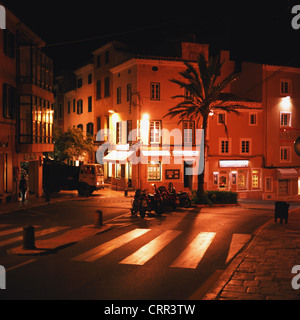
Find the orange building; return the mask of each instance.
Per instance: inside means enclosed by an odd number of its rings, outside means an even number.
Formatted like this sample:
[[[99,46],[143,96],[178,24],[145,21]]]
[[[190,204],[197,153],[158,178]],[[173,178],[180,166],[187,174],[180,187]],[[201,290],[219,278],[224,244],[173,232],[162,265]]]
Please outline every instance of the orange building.
[[[182,43],[182,57],[166,57],[132,56],[129,49],[119,43],[113,42],[93,52],[94,58],[94,134],[97,146],[105,145],[95,157],[104,164],[105,176],[115,187],[124,189],[128,187],[152,189],[152,183],[167,186],[171,182],[177,190],[197,189],[197,172],[189,173],[192,167],[201,162],[202,138],[195,121],[185,121],[178,126],[178,119],[164,118],[168,110],[179,102],[173,96],[186,94],[169,79],[180,77],[179,73],[186,68],[183,61],[195,61],[202,51],[208,59],[210,52],[209,44]],[[237,110],[239,114],[214,112],[209,117],[207,136],[209,144],[205,161],[205,187],[209,190],[237,191],[240,198],[257,199],[297,199],[300,192],[299,171],[300,159],[293,150],[294,142],[300,134],[297,88],[300,84],[299,69],[291,68],[275,67],[245,62],[240,65],[230,60],[230,51],[220,51],[221,60],[225,62],[220,76],[220,80],[238,68],[242,69],[239,79],[226,89],[223,95],[233,97],[240,106]],[[71,115],[65,123],[77,124],[76,115]],[[85,107],[80,119],[85,119],[88,115]],[[223,120],[226,124],[228,129],[228,137],[224,131]],[[85,96],[78,91],[76,101]]]
[[[0,192],[2,204],[9,200],[17,199],[20,174],[25,174],[28,179],[29,192],[38,196],[42,196],[42,171],[43,153],[53,151],[52,131],[53,127],[53,62],[39,49],[46,44],[15,16],[10,11],[6,10],[7,29],[0,31],[0,102],[2,100],[0,116],[0,140],[1,144],[0,151]]]

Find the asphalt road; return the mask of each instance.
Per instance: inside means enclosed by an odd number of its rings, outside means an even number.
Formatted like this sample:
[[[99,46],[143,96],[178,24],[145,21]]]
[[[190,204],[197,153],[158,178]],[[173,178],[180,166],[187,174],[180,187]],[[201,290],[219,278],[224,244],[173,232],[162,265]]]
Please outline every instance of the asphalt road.
[[[129,212],[130,202],[119,199],[95,199],[71,201],[39,207],[9,215],[0,215],[0,264],[6,268],[6,276],[7,286],[6,290],[0,290],[0,299],[27,300],[51,299],[100,300],[175,300],[200,299],[219,277],[234,257],[251,239],[255,231],[274,216],[272,210],[258,210],[239,207],[219,208],[195,208],[166,213],[160,217],[153,214],[143,219],[131,216]],[[17,244],[1,242],[16,236],[14,233],[1,236],[1,231],[16,229],[26,224],[40,225],[43,229],[60,226],[71,229],[94,223],[95,210],[102,210],[104,223],[112,225],[112,229],[63,249],[54,254],[42,256],[14,256],[5,254],[7,249]],[[45,238],[54,236],[48,233]],[[57,232],[62,234],[65,229]]]

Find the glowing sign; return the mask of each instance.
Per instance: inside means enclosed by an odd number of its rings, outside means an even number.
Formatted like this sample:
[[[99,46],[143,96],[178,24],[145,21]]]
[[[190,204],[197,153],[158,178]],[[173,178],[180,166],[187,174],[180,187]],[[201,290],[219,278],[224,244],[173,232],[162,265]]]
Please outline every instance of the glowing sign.
[[[220,160],[219,165],[220,168],[244,168],[249,166],[249,160]]]

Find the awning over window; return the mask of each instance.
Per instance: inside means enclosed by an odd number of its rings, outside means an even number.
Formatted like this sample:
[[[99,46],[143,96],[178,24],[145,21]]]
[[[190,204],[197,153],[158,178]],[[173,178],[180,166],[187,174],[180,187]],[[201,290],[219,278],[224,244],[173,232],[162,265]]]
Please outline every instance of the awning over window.
[[[278,180],[283,180],[298,179],[298,173],[296,169],[292,169],[292,168],[290,169],[277,169],[277,174]]]
[[[108,155],[103,158],[103,162],[107,162],[120,163],[126,163],[128,158],[135,152],[131,151],[117,151],[115,150],[111,152]]]

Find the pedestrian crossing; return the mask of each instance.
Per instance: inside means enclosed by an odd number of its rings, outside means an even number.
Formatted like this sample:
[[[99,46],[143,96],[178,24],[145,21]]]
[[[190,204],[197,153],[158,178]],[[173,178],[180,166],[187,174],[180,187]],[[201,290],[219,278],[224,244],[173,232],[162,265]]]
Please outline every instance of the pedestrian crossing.
[[[163,230],[158,232],[156,229],[146,228],[135,228],[129,231],[124,230],[122,234],[112,239],[83,252],[73,257],[69,257],[70,260],[76,262],[85,262],[94,263],[114,252],[121,250],[125,246],[138,239],[140,241],[131,246],[132,250],[127,257],[123,257],[115,262],[120,265],[125,265],[142,266],[146,264],[156,257],[161,252],[170,249],[178,248],[178,252],[174,255],[173,260],[167,267],[174,268],[192,270],[197,269],[209,249],[213,247],[213,243],[217,236],[216,232],[202,232],[195,233],[192,238],[188,238],[178,247],[178,244],[187,234],[181,230]],[[23,237],[18,233],[22,232],[23,228],[15,228],[0,224],[0,248],[22,241]],[[226,265],[251,239],[251,234],[232,234],[230,243],[227,249]],[[67,234],[66,230],[69,227],[63,227],[59,226],[43,229],[37,225],[35,235],[37,239],[46,235],[55,237],[58,232],[65,232],[61,235]],[[135,246],[139,243],[138,247]]]
[[[143,266],[163,250],[167,248],[176,239],[183,233],[183,231],[177,230],[166,230],[161,234],[140,247],[140,248],[117,263],[121,265],[130,265]],[[186,247],[169,266],[170,268],[191,269],[196,269],[215,239],[216,233],[212,232],[200,232]],[[83,262],[95,262],[107,255],[119,249],[146,234],[150,234],[154,231],[150,229],[141,229],[137,228],[133,230],[100,245],[77,256],[71,259],[74,261]],[[252,235],[233,234],[228,252],[226,263],[232,259],[246,244],[250,239]]]

